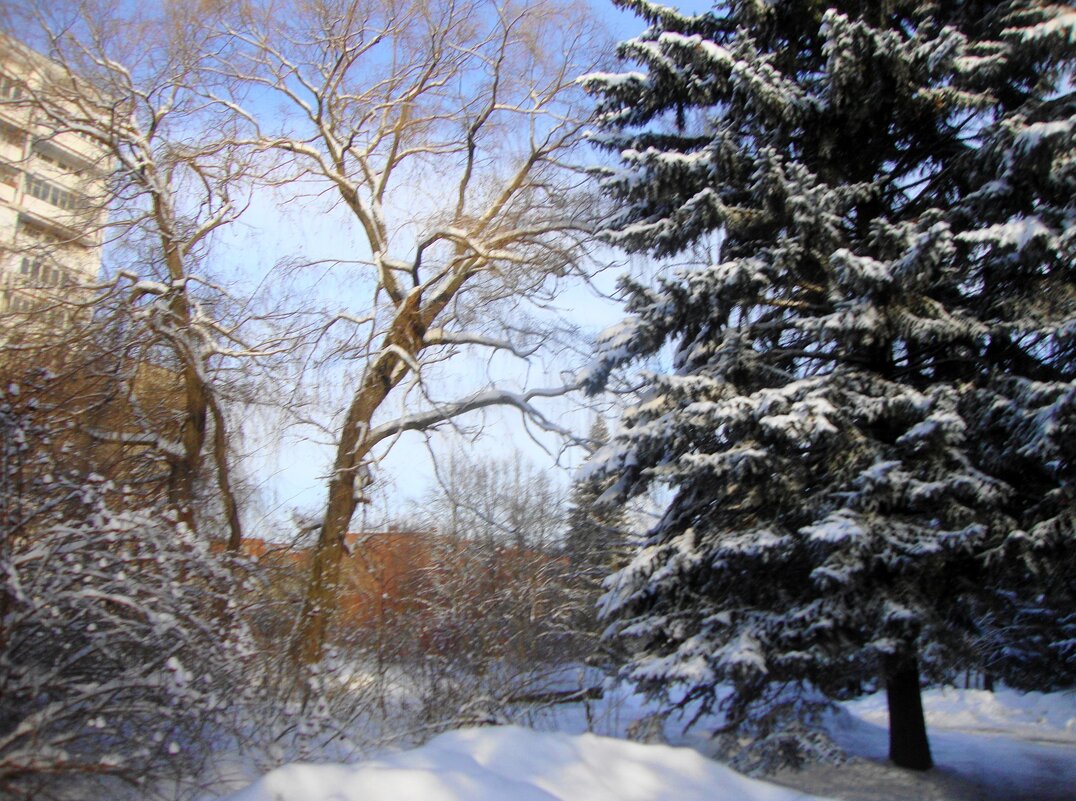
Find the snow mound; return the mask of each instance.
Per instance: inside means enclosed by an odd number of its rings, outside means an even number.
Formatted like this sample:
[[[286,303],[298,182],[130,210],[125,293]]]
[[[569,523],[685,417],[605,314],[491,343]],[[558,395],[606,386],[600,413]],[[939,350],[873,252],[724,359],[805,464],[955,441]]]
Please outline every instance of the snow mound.
[[[455,731],[439,736],[420,748],[348,766],[296,763],[277,769],[243,790],[228,797],[226,801],[663,801],[808,801],[816,797],[743,776],[686,748],[642,744],[585,734],[577,736],[540,732],[518,727],[497,727]]]

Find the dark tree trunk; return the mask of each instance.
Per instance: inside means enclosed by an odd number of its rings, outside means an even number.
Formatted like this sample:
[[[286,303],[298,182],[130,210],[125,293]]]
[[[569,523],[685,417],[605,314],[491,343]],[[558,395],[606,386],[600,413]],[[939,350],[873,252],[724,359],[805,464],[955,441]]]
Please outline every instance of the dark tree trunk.
[[[928,770],[933,766],[922,707],[917,661],[915,657],[900,659],[892,658],[886,661],[886,687],[889,716],[889,757],[894,764],[900,767],[917,770]]]

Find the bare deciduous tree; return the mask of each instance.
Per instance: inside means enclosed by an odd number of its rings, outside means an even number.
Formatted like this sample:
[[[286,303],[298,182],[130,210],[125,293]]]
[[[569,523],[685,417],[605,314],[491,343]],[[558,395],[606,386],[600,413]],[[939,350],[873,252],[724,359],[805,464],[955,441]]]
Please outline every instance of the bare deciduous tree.
[[[393,3],[345,0],[246,5],[234,14],[233,41],[219,69],[234,80],[234,93],[220,100],[251,126],[250,144],[290,154],[306,179],[333,193],[360,230],[365,252],[348,255],[368,268],[354,288],[363,298],[341,323],[356,326],[348,338],[348,355],[364,364],[336,432],[336,451],[294,654],[301,663],[318,662],[334,601],[345,537],[373,461],[404,431],[428,429],[469,412],[495,405],[514,406],[548,429],[557,428],[533,406],[534,398],[564,392],[563,388],[511,392],[489,384],[451,402],[435,401],[431,367],[467,350],[501,351],[524,357],[540,343],[533,337],[495,329],[482,313],[502,301],[545,295],[556,281],[579,268],[589,226],[589,206],[574,189],[579,176],[566,165],[581,138],[584,116],[574,78],[588,66],[588,45],[596,38],[584,5],[554,0],[524,4],[484,0],[405,0]]]
[[[27,88],[15,102],[33,112],[32,149],[49,140],[75,135],[95,145],[98,197],[81,197],[77,203],[89,211],[78,222],[80,235],[98,241],[112,265],[104,283],[83,294],[82,305],[91,306],[98,322],[110,316],[114,371],[112,390],[124,396],[122,424],[87,429],[92,438],[164,463],[166,496],[184,523],[196,528],[196,494],[209,456],[232,550],[239,548],[241,528],[229,460],[229,435],[219,377],[229,362],[265,351],[245,340],[243,318],[229,313],[237,304],[206,272],[209,243],[215,232],[237,219],[245,208],[256,159],[237,145],[225,111],[205,98],[209,73],[203,68],[221,33],[205,4],[192,2],[118,8],[112,3],[87,0],[48,3],[30,0],[10,6],[4,26],[39,48],[45,59],[27,50],[20,68]]]
[[[564,521],[564,492],[547,473],[528,462],[522,454],[515,452],[501,458],[475,459],[455,449],[436,469],[437,485],[426,493],[417,514],[426,528],[435,528],[442,534],[456,540],[476,542],[487,547],[513,547],[519,550],[532,549],[552,553],[559,550],[559,539]]]

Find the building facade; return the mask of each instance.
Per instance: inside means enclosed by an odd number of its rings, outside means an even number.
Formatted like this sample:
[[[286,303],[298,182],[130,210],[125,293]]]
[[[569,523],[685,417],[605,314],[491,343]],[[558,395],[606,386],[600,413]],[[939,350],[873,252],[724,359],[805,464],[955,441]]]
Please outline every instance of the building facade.
[[[60,102],[50,95],[53,85],[63,85],[68,94],[74,81],[49,59],[8,38],[0,38],[0,314],[6,325],[38,331],[57,331],[69,325],[78,315],[100,270],[108,165],[103,149],[88,137],[70,128],[64,131],[55,121],[60,116],[46,112],[49,103]]]

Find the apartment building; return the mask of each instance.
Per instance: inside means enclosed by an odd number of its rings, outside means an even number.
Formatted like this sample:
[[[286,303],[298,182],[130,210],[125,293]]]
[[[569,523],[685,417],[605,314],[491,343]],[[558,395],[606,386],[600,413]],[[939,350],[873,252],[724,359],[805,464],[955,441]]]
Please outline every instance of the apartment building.
[[[80,312],[80,305],[99,274],[108,163],[101,148],[87,137],[60,125],[42,109],[42,100],[49,100],[53,87],[63,85],[69,97],[72,82],[54,62],[8,37],[0,37],[0,322],[34,332],[54,332],[67,326]]]

